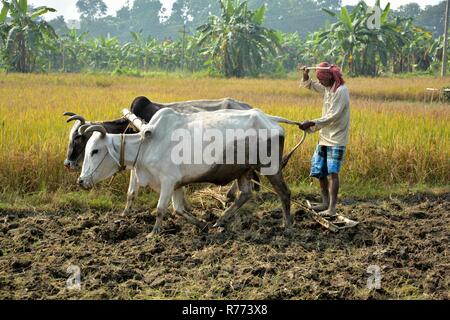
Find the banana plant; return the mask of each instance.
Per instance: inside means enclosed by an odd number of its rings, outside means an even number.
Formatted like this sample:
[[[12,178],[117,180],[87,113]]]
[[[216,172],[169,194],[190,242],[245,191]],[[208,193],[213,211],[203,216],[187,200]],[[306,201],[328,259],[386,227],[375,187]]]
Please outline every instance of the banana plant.
[[[208,22],[197,29],[202,35],[199,41],[199,45],[203,47],[203,53],[211,58],[213,65],[224,73],[228,77],[242,77],[248,75],[257,75],[260,71],[262,63],[264,57],[271,55],[276,56],[281,48],[281,39],[276,31],[263,27],[263,25],[266,8],[265,4],[255,11],[249,10],[247,1],[240,2],[240,0],[220,0],[220,4],[222,11],[221,17],[214,16],[210,17]]]
[[[120,67],[122,62],[125,59],[122,55],[122,47],[118,39],[114,37],[109,37],[100,36],[100,38],[93,38],[89,39],[86,43],[87,59],[90,63],[89,67],[95,70],[112,70],[117,67]]]
[[[157,48],[158,44],[156,40],[150,36],[146,40],[141,31],[139,32],[130,32],[133,38],[133,42],[125,44],[123,49],[127,52],[127,56],[137,63],[135,63],[137,68],[143,68],[147,72],[154,59],[156,60],[155,56],[157,55]]]
[[[45,44],[45,38],[56,38],[57,36],[54,30],[46,21],[42,19],[42,16],[49,12],[55,12],[56,10],[50,7],[42,6],[35,8],[28,8],[28,0],[10,0],[12,1],[1,0],[2,8],[0,11],[0,22],[1,28],[6,36],[4,43],[4,50],[8,63],[12,70],[22,72],[30,72],[34,71],[36,59],[40,49]]]
[[[336,56],[335,60],[348,70],[351,75],[365,75],[376,76],[379,71],[379,67],[388,68],[389,58],[389,52],[403,45],[404,41],[398,33],[398,22],[389,19],[390,7],[390,3],[382,10],[380,28],[371,30],[367,28],[367,21],[370,15],[367,4],[361,0],[350,13],[344,6],[339,13],[332,12],[328,10],[324,10],[330,15],[336,18],[337,22],[332,25],[330,29],[320,33],[320,44],[328,44]],[[380,5],[379,0],[377,0],[376,5]]]
[[[76,29],[72,29],[71,31],[63,35],[58,39],[59,51],[61,58],[60,71],[65,72],[80,72],[85,64],[86,58],[86,46],[85,39],[88,33],[86,32],[79,34]]]

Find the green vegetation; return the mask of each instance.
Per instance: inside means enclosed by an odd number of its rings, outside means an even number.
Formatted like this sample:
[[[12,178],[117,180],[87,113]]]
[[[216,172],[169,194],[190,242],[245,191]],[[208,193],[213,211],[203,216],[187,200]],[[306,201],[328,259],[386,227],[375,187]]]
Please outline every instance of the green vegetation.
[[[371,16],[365,3],[361,2],[354,7],[339,8],[340,1],[308,1],[297,5],[307,11],[321,8],[322,23],[306,34],[284,28],[272,22],[274,13],[283,20],[281,6],[267,5],[262,1],[218,0],[209,7],[211,15],[206,14],[195,1],[176,1],[171,17],[166,17],[166,27],[174,23],[174,19],[183,24],[184,31],[173,40],[160,35],[161,30],[153,32],[160,21],[150,19],[144,24],[140,15],[162,10],[159,1],[137,0],[133,3],[133,8],[123,8],[117,14],[116,29],[126,30],[127,36],[113,36],[116,32],[95,33],[99,23],[108,23],[103,16],[106,9],[101,0],[91,1],[78,1],[82,24],[81,31],[67,29],[62,19],[51,22],[59,35],[57,38],[52,27],[42,19],[43,14],[54,9],[43,7],[34,9],[27,7],[27,1],[2,0],[3,7],[0,16],[0,69],[23,72],[41,71],[46,72],[105,72],[138,76],[145,72],[157,71],[172,72],[198,72],[229,77],[237,77],[267,75],[275,77],[284,76],[295,69],[298,64],[315,64],[324,60],[339,64],[350,76],[373,76],[411,72],[433,73],[439,69],[443,55],[442,38],[433,38],[433,31],[419,26],[414,19],[409,17],[415,10],[404,6],[398,11],[392,11],[389,4],[383,9],[380,29],[369,30],[366,23]],[[207,20],[196,19],[201,14],[208,16]],[[151,33],[147,27],[153,24]],[[119,21],[129,23],[121,25]]]
[[[298,88],[298,80],[196,78],[159,74],[153,77],[138,78],[123,76],[72,74],[68,75],[55,74],[49,75],[9,74],[2,76],[0,90],[0,149],[0,186],[1,202],[15,203],[17,197],[36,195],[37,200],[50,203],[55,202],[47,199],[46,194],[66,194],[59,200],[76,206],[83,192],[79,191],[76,185],[77,173],[67,173],[62,165],[66,154],[68,132],[71,126],[66,124],[62,115],[64,111],[74,111],[90,120],[102,120],[119,118],[122,107],[127,107],[136,96],[145,95],[154,101],[169,102],[232,96],[259,108],[268,113],[299,121],[320,117],[323,102],[321,96]],[[352,122],[351,141],[343,174],[343,195],[370,197],[378,195],[441,188],[448,189],[449,155],[449,123],[448,104],[424,104],[424,90],[427,86],[444,87],[449,78],[418,77],[413,81],[409,78],[348,78],[352,99]],[[317,141],[317,136],[310,136],[285,170],[287,180],[292,187],[307,188],[309,182],[310,159]],[[120,197],[120,202],[110,198],[84,202],[83,206],[102,208],[124,203],[129,175],[124,174],[117,177],[112,184],[107,180],[99,189]],[[291,148],[299,141],[300,133],[296,127],[287,127],[287,148]]]
[[[277,56],[277,50],[280,46],[280,40],[275,31],[262,27],[266,8],[265,6],[261,6],[258,10],[254,11],[249,10],[247,2],[241,2],[238,0],[221,0],[222,18],[212,16],[208,23],[198,28],[201,37],[197,45],[202,46],[206,41],[208,44],[204,53],[211,57],[215,67],[220,70],[228,77],[241,77],[245,75],[256,75],[260,74],[263,59],[270,55]]]
[[[0,15],[0,35],[4,38],[0,47],[6,65],[16,71],[23,72],[31,72],[35,70],[35,66],[41,50],[46,39],[55,39],[57,36],[52,27],[45,21],[38,18],[49,12],[54,12],[54,9],[46,7],[40,7],[30,10],[27,5],[27,0],[14,0],[10,2],[2,1],[3,6]],[[11,18],[7,19],[8,13]]]

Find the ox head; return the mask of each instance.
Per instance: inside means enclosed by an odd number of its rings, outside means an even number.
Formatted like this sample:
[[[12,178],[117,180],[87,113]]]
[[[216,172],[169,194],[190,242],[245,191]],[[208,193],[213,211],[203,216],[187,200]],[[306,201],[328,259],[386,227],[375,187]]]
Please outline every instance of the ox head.
[[[105,127],[98,125],[91,126],[82,126],[79,131],[83,135],[91,135],[91,136],[86,145],[83,164],[80,176],[78,182],[81,187],[87,190],[93,188],[95,184],[110,177],[118,171],[118,160],[114,158],[109,150],[112,145],[112,138],[107,133]]]
[[[64,165],[67,169],[72,170],[78,170],[82,161],[84,157],[84,153],[87,142],[89,139],[89,135],[84,135],[80,132],[80,128],[87,123],[83,117],[71,112],[67,112],[63,115],[69,117],[66,123],[75,122],[69,134],[69,141],[67,155]]]

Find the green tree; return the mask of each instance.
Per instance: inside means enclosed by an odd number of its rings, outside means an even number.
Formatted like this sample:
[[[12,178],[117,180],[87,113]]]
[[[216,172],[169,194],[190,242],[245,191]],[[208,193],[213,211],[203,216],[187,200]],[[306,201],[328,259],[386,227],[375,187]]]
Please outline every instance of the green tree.
[[[420,26],[424,27],[427,30],[433,33],[434,37],[438,37],[442,35],[444,31],[444,23],[445,15],[446,1],[443,1],[438,4],[433,6],[431,5],[426,6],[421,12],[419,16],[415,17],[415,23]]]
[[[76,3],[77,8],[80,13],[83,20],[93,20],[97,19],[106,14],[107,10],[108,9],[106,4],[101,0],[78,0]]]
[[[159,0],[135,0],[131,9],[131,21],[132,31],[137,31],[142,30],[142,33],[146,36],[151,36],[161,40],[165,38],[165,29],[160,20],[165,12],[163,6]]]
[[[41,17],[48,12],[55,12],[55,9],[43,6],[35,8],[29,8],[27,0],[10,0],[12,1],[1,0],[2,6],[0,13],[0,28],[4,37],[3,42],[4,57],[6,58],[8,65],[12,70],[22,72],[33,72],[36,66],[36,60],[40,51],[45,44],[47,38],[58,38],[53,28],[44,20]],[[7,18],[8,14],[10,18]]]
[[[171,15],[168,20],[167,23],[172,36],[178,37],[180,31],[185,24],[187,32],[195,32],[195,29],[208,21],[209,16],[214,15],[220,15],[220,6],[219,1],[215,0],[176,0],[173,5]]]
[[[262,62],[264,57],[270,55],[278,55],[277,51],[280,47],[280,36],[273,30],[263,27],[264,18],[266,7],[262,6],[255,11],[249,10],[247,1],[240,2],[239,0],[220,0],[222,14],[220,18],[216,16],[210,17],[208,22],[197,29],[202,35],[198,45],[205,47],[204,53],[211,57],[213,65],[224,73],[228,77],[242,77],[248,75],[257,75],[260,71]]]
[[[267,10],[265,22],[264,26],[274,29],[289,33],[297,32],[301,37],[306,37],[309,33],[314,32],[323,27],[328,23],[334,22],[334,19],[321,10],[325,8],[334,12],[340,10],[341,4],[341,0],[279,0],[275,1],[259,0],[249,0],[249,4],[250,8],[257,8],[263,5],[267,5]]]
[[[405,18],[413,18],[417,17],[422,13],[422,9],[421,9],[419,4],[415,3],[408,3],[410,4],[401,5],[397,10],[395,13],[398,17]]]
[[[70,31],[66,24],[64,17],[64,16],[61,15],[49,21],[49,23],[58,35],[64,34],[69,32]]]

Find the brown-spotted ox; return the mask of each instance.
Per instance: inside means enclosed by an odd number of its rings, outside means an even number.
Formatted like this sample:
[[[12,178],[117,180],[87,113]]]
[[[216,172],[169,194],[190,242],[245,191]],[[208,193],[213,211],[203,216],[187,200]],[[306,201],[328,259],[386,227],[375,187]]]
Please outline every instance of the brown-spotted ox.
[[[78,181],[81,187],[89,189],[99,182],[108,178],[118,172],[121,163],[134,172],[136,184],[141,187],[149,186],[160,195],[157,207],[157,219],[152,233],[158,233],[161,228],[161,223],[171,199],[176,213],[184,217],[190,222],[201,228],[206,224],[189,214],[185,205],[183,187],[194,183],[213,183],[219,185],[225,185],[237,179],[240,194],[214,226],[223,226],[235,214],[237,210],[251,198],[253,172],[261,170],[262,174],[266,176],[280,197],[283,207],[285,226],[291,225],[290,206],[291,192],[284,180],[281,167],[285,134],[284,130],[277,122],[280,118],[271,117],[256,109],[247,111],[227,110],[189,114],[182,114],[170,109],[163,109],[156,113],[144,131],[139,134],[125,135],[126,150],[123,159],[121,159],[122,135],[109,134],[100,125],[87,128],[86,133],[93,134],[87,144],[82,171]],[[184,146],[197,146],[195,139],[198,135],[199,126],[205,127],[216,134],[214,141],[216,147],[206,161],[206,153],[201,153],[200,161],[196,161],[198,154],[195,147],[191,153],[185,149],[179,152],[181,140]],[[252,140],[246,135],[236,135],[231,139],[222,139],[220,144],[218,136],[228,137],[228,132],[256,132],[256,140]],[[179,161],[176,155],[189,154],[186,158],[193,161]],[[176,139],[179,132],[183,132],[185,140]],[[201,152],[210,147],[202,145]],[[239,145],[244,145],[244,149],[235,149]],[[268,159],[262,156],[271,155]]]

